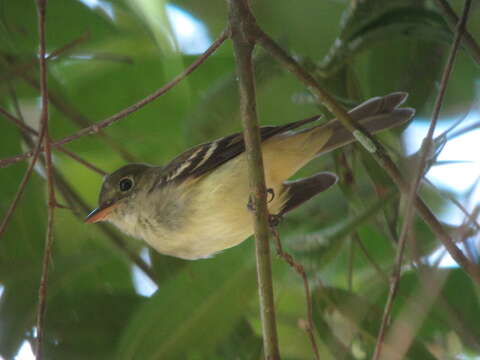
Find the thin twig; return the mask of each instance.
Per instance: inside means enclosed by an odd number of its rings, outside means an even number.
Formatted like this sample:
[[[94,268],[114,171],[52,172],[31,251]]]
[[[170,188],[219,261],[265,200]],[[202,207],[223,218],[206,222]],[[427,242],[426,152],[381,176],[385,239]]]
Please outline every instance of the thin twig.
[[[91,121],[89,120],[72,106],[62,99],[60,95],[49,90],[49,99],[51,104],[57,108],[57,109],[81,128],[91,125]],[[26,71],[29,67],[24,69],[14,65],[8,69],[8,74],[13,74],[19,77],[27,84],[38,91],[40,91],[40,83]],[[103,132],[98,132],[99,136],[125,160],[131,162],[135,162],[136,158],[132,155],[122,146],[116,142],[107,134]],[[53,51],[47,58],[47,60],[56,58],[69,51],[88,38],[88,32],[81,37]],[[4,61],[8,66],[13,61],[9,58],[4,57]]]
[[[52,91],[49,91],[49,95],[50,103],[80,128],[91,126],[92,122],[87,118],[72,105],[63,99],[61,95]],[[103,141],[114,150],[118,152],[123,159],[128,162],[135,162],[137,161],[136,157],[129,152],[125,147],[119,144],[106,133],[99,130],[98,134]],[[28,74],[22,74],[21,77],[25,82],[35,89],[39,90],[39,82]]]
[[[0,114],[17,126],[22,130],[26,132],[34,135],[37,136],[39,135],[37,131],[26,124],[22,121],[5,110],[1,107],[0,108]]]
[[[47,72],[46,57],[45,34],[45,24],[47,0],[37,0],[39,44],[39,62],[40,74],[41,96],[42,110],[41,108],[40,122],[44,130],[45,167],[46,167],[48,193],[48,210],[46,238],[45,243],[42,266],[42,271],[39,289],[39,300],[37,312],[37,338],[35,355],[37,360],[43,360],[43,348],[44,326],[46,310],[46,303],[50,256],[53,243],[53,228],[56,203],[54,185],[52,159],[48,126],[49,113],[48,104]]]
[[[370,153],[377,162],[387,173],[399,189],[404,195],[408,194],[410,189],[408,183],[404,178],[396,165],[391,159],[382,145],[376,139],[357,124],[353,122],[348,114],[329,94],[324,91],[310,73],[301,66],[265,33],[257,28],[257,38],[259,44],[305,84],[320,101],[326,105],[342,124],[345,128],[349,130]],[[480,284],[480,270],[478,266],[470,261],[456,245],[432,212],[419,196],[415,197],[415,205],[418,212],[424,220],[429,226],[446,248],[452,257],[470,276],[477,284]]]
[[[315,326],[313,320],[313,308],[311,294],[308,279],[304,268],[301,264],[296,262],[290,254],[284,251],[281,242],[279,234],[276,228],[272,226],[271,229],[274,238],[277,254],[291,267],[301,276],[303,281],[305,294],[307,313],[307,324],[306,331],[314,353],[315,359],[319,360],[320,356],[317,344],[315,339],[314,332]]]
[[[71,50],[75,47],[89,39],[90,33],[86,32],[76,39],[57,49],[48,55],[46,58],[47,61],[54,59],[60,55],[64,54]],[[26,72],[38,64],[38,60],[35,59],[30,62],[20,64],[9,69],[5,76],[0,78],[0,83],[10,80],[13,76],[19,76],[21,74]]]
[[[410,230],[410,226],[404,226],[401,233],[397,251],[395,263],[390,280],[390,287],[388,296],[387,301],[385,305],[380,328],[374,352],[372,359],[377,360],[379,359],[384,341],[387,326],[390,320],[390,316],[395,297],[398,291],[398,287],[401,274],[401,267],[405,246],[407,240],[407,236]],[[413,206],[409,207],[411,213],[413,213]],[[412,214],[408,213],[406,214],[412,217]]]
[[[442,11],[452,31],[454,31],[459,23],[459,19],[455,12],[449,4],[447,0],[435,0],[438,6]],[[462,40],[466,46],[470,53],[472,57],[479,66],[480,64],[480,47],[473,37],[468,31],[464,31],[463,35]]]
[[[0,227],[0,237],[3,235],[15,211],[28,183],[41,150],[44,136],[44,133],[38,140],[38,144],[33,151],[34,151],[34,157],[28,167],[20,184],[15,196],[3,218]],[[39,136],[39,133],[34,129],[27,125],[21,120],[11,114],[0,107],[0,113],[17,125],[23,132],[24,130],[26,136],[33,135]],[[59,148],[59,150],[65,153],[80,163],[103,176],[105,172],[99,169],[92,164],[79,157],[79,156],[63,148]],[[12,94],[16,108],[18,106],[15,95]],[[30,144],[34,144],[33,139]]]
[[[73,159],[77,162],[81,164],[85,167],[91,170],[101,176],[104,176],[108,174],[108,173],[82,158],[73,152],[63,147],[59,147],[58,150]]]
[[[35,142],[31,141],[30,144],[34,152],[34,156],[26,170],[17,190],[16,194],[2,220],[0,227],[0,237],[2,236],[6,229],[11,218],[15,211],[29,181],[34,168],[37,162],[39,156],[43,141],[44,134],[45,134],[43,130],[41,130],[41,136],[39,136],[37,145],[34,146]],[[13,103],[20,117],[21,117],[20,109],[18,103],[15,93],[10,83],[8,83],[10,92],[13,100]],[[7,119],[9,119],[15,123],[21,128],[25,131],[27,131],[27,128],[23,129],[22,125],[26,126],[23,122],[12,115],[6,112],[5,112]],[[3,111],[0,107],[0,113]]]
[[[51,252],[53,241],[54,206],[48,207],[48,215],[46,236],[46,240],[43,257],[42,268],[39,290],[39,301],[37,309],[37,320],[36,324],[37,332],[35,356],[36,360],[43,360],[43,350],[44,328],[46,309],[47,288],[48,282],[48,271]]]
[[[448,272],[431,270],[427,276],[422,276],[423,284],[402,303],[402,307],[392,325],[385,343],[385,349],[381,359],[396,360],[402,360],[413,357],[418,358],[417,356],[407,356],[408,351],[412,348],[412,344],[422,336],[417,334],[420,329],[425,323],[425,319],[432,317],[432,309],[437,299],[448,276]],[[428,269],[424,267],[422,272]],[[421,355],[420,358],[425,358]]]
[[[238,77],[240,101],[240,112],[242,121],[250,182],[251,202],[255,212],[254,227],[256,250],[257,274],[263,335],[264,352],[266,360],[280,360],[273,293],[272,272],[270,255],[267,198],[259,127],[256,110],[255,84],[252,54],[255,44],[251,34],[252,25],[255,21],[249,7],[248,0],[229,0],[229,21],[236,62],[236,72]]]
[[[424,175],[426,162],[432,147],[432,140],[447,87],[448,82],[459,47],[471,4],[471,0],[466,0],[462,16],[456,30],[454,41],[451,47],[448,59],[443,72],[439,92],[436,99],[431,122],[426,136],[423,142],[422,149],[413,181],[407,197],[404,221],[398,246],[395,265],[391,277],[391,281],[390,290],[384,310],[382,321],[375,348],[373,360],[379,360],[389,318],[400,280],[404,249],[406,244],[408,234],[411,232],[411,228],[414,212],[414,203],[420,182]]]
[[[447,136],[447,140],[451,140],[464,134],[469,132],[480,128],[480,122],[476,122],[463,128],[459,129],[456,131]]]
[[[53,106],[54,106],[68,118],[81,127],[89,126],[92,123],[73,107],[68,105],[65,101],[62,101],[61,97],[50,91],[49,94],[49,99]],[[8,74],[12,74],[20,77],[28,84],[36,90],[40,90],[40,83],[26,72],[37,63],[35,61],[27,64],[22,64],[19,66],[8,69]],[[55,50],[46,57],[46,60],[53,60],[61,55],[67,53],[81,43],[85,41],[90,37],[88,32],[78,38]],[[112,139],[106,133],[100,132],[99,133],[103,140],[123,157],[127,161],[133,162],[136,161],[135,157],[132,155],[124,148]],[[93,170],[95,168],[89,167]]]
[[[353,231],[352,238],[359,247],[362,252],[367,260],[374,268],[377,274],[387,283],[388,283],[388,277],[383,269],[376,262],[370,254],[359,236],[357,231]]]
[[[38,139],[38,143],[36,147],[33,151],[34,155],[19,185],[17,192],[2,220],[2,222],[0,225],[0,238],[5,231],[13,213],[14,213],[23,194],[26,186],[29,181],[34,167],[38,159],[39,155],[41,151],[44,134],[43,130]]]
[[[157,90],[153,93],[136,103],[108,118],[84,128],[76,133],[54,142],[51,144],[53,148],[63,145],[84,136],[94,134],[106,127],[136,111],[163,95],[170,90],[201,65],[211,54],[215,52],[220,45],[225,41],[228,36],[228,30],[224,30],[218,39],[216,39],[208,49],[183,71],[168,83]],[[29,151],[12,157],[0,160],[0,168],[8,166],[33,156],[33,152]]]
[[[463,213],[468,220],[467,224],[471,224],[472,226],[476,228],[477,231],[480,231],[480,224],[474,216],[467,210],[463,204],[452,195],[450,193],[442,191],[435,186],[432,182],[425,178],[423,181],[427,184],[433,189],[438,192],[441,196],[450,201]]]
[[[57,150],[64,153],[76,161],[80,163],[86,167],[102,176],[106,175],[107,173],[89,162],[81,158],[81,157],[67,149],[61,146],[59,146]],[[0,107],[0,114],[4,115],[8,119],[22,130],[30,134],[37,136],[39,135],[37,131],[23,122],[19,119]]]

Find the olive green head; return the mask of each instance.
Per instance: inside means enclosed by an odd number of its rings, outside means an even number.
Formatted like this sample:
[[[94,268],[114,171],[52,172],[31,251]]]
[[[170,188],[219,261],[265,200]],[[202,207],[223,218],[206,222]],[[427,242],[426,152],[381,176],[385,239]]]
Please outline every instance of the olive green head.
[[[99,206],[89,214],[85,220],[87,223],[91,223],[104,220],[113,210],[123,203],[127,203],[129,199],[133,199],[139,192],[148,191],[151,185],[155,180],[158,168],[145,164],[131,163],[120,168],[104,178],[99,197]]]

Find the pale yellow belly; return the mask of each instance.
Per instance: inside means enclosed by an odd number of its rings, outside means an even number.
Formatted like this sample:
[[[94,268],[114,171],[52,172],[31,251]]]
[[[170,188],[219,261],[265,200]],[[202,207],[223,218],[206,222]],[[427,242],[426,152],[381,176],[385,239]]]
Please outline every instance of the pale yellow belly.
[[[247,207],[250,193],[246,166],[241,163],[245,161],[245,156],[241,155],[229,163],[227,167],[222,166],[196,183],[197,194],[193,200],[191,214],[185,227],[178,229],[174,232],[164,231],[143,234],[143,238],[152,246],[162,253],[188,259],[195,259],[208,257],[221,251],[239,244],[253,234],[253,213]],[[275,214],[279,212],[283,204],[284,199],[281,193],[283,183],[267,179],[267,187],[273,189],[274,196],[269,195],[269,212]]]

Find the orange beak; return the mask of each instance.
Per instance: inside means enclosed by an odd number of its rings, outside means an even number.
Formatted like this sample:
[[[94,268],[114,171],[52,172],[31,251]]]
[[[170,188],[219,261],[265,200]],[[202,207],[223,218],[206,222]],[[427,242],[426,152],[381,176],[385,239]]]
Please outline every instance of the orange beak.
[[[95,209],[85,218],[84,222],[87,223],[94,223],[105,220],[117,205],[116,203],[115,203],[104,206],[101,206]]]

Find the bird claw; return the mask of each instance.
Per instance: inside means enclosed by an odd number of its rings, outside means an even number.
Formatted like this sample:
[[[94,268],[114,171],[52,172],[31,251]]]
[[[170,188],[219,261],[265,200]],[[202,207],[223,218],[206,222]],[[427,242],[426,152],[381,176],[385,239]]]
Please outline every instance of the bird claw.
[[[274,200],[275,197],[275,193],[273,189],[272,188],[268,188],[267,191],[267,204]],[[271,198],[269,199],[268,200],[268,195],[271,195]]]
[[[268,188],[266,191],[267,195],[267,200],[266,198],[267,204],[271,202],[275,198],[275,194],[273,189],[272,188]],[[247,204],[247,209],[252,212],[255,212],[256,210],[252,197],[251,195]],[[269,194],[272,197],[268,198]]]

